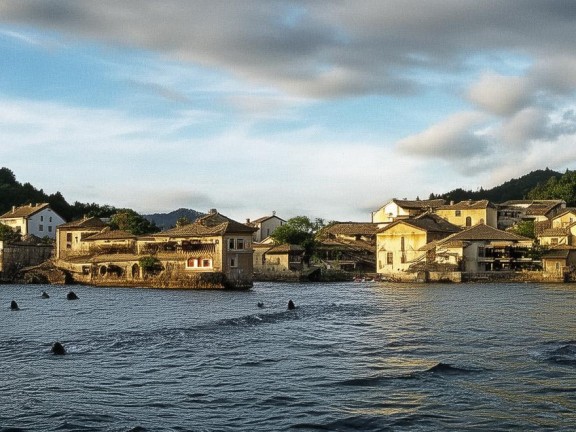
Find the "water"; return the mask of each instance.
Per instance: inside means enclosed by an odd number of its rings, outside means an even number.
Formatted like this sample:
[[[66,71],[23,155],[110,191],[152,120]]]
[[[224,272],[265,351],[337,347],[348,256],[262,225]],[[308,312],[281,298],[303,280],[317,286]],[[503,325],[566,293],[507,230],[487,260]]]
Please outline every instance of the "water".
[[[198,291],[73,287],[80,300],[65,300],[70,287],[0,285],[0,431],[307,431],[322,430],[425,431],[574,430],[576,423],[576,285],[523,284],[404,285],[372,283],[323,284],[256,284],[251,292]],[[49,348],[58,339],[69,352],[64,356],[52,355]],[[17,300],[20,311],[10,311],[10,300]],[[290,297],[298,308],[289,312],[286,307]],[[41,299],[40,291],[47,290],[52,298]]]

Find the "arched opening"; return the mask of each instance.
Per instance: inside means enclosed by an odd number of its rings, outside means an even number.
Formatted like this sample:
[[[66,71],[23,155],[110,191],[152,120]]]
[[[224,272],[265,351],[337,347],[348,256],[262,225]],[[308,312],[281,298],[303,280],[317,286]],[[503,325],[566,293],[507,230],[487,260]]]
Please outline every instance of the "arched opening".
[[[138,264],[133,264],[131,270],[132,278],[139,278],[140,274],[140,268]]]
[[[469,215],[467,218],[466,216],[466,227],[471,227],[472,225],[472,219]]]

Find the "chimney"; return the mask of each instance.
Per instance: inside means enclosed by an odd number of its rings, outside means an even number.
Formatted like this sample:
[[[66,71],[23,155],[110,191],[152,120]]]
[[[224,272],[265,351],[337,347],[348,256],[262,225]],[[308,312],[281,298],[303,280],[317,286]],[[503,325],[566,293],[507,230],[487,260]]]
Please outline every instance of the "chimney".
[[[217,209],[213,208],[209,210],[209,214],[217,214]]]
[[[450,205],[454,205],[454,201],[452,199],[450,202]]]
[[[16,207],[17,206],[12,206],[12,213],[15,213]]]
[[[276,211],[273,211],[272,214],[274,217],[276,215]]]
[[[250,218],[246,218],[246,224],[249,224],[250,222]]]

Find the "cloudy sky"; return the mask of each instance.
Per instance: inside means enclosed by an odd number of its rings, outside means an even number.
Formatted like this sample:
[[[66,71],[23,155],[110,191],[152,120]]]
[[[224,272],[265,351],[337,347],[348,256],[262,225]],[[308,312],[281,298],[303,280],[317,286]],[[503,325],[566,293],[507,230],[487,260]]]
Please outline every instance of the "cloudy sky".
[[[274,211],[284,219],[301,214],[331,220],[369,221],[370,213],[391,198],[423,198],[459,187],[468,189],[489,188],[537,169],[573,170],[576,166],[576,49],[576,2],[565,0],[352,0],[348,1],[264,0],[122,0],[0,0],[0,165],[10,168],[20,182],[29,182],[49,193],[60,191],[69,200],[134,208],[141,213],[166,212],[182,207],[205,211],[212,207],[237,220],[262,217]]]

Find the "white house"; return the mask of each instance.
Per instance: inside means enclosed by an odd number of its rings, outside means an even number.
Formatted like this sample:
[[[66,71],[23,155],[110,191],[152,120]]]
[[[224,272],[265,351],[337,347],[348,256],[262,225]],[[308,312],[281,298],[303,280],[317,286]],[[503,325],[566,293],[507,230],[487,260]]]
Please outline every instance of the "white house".
[[[386,224],[391,223],[400,218],[415,217],[428,211],[433,210],[445,204],[444,199],[424,200],[406,200],[392,199],[377,210],[372,213],[372,223],[378,223],[382,227]]]
[[[41,203],[39,204],[30,204],[18,207],[14,206],[11,210],[0,216],[0,223],[7,225],[17,232],[24,236],[29,235],[33,235],[41,238],[48,237],[52,239],[56,238],[56,227],[66,222],[64,219],[49,207],[49,203]]]
[[[272,234],[276,228],[285,224],[286,221],[278,217],[274,211],[271,216],[267,216],[251,221],[247,218],[246,225],[247,225],[257,229],[253,235],[253,242],[261,242]]]

